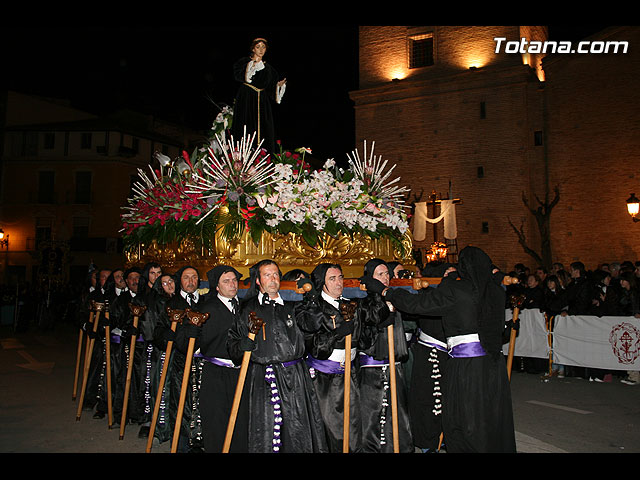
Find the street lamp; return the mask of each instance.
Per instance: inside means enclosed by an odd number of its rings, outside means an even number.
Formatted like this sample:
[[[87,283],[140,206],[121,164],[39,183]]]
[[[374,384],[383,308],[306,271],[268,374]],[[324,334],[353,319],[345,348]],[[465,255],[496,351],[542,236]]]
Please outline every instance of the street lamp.
[[[640,221],[640,218],[638,218],[638,214],[640,209],[640,200],[636,197],[634,193],[631,193],[631,195],[627,201],[627,208],[628,212],[631,216],[634,222]]]
[[[3,247],[5,247],[8,251],[9,240],[9,236],[7,233],[6,236],[2,228],[0,228],[0,248]]]

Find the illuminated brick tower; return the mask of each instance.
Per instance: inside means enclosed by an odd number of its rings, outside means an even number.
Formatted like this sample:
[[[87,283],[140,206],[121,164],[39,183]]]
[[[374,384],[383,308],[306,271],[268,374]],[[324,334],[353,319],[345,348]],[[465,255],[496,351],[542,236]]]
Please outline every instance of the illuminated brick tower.
[[[580,164],[594,147],[585,139],[599,132],[590,129],[606,123],[621,129],[620,119],[604,120],[616,115],[603,105],[606,101],[587,101],[589,95],[598,95],[598,84],[590,81],[592,71],[598,72],[597,56],[584,55],[576,61],[576,55],[546,55],[516,48],[504,49],[508,41],[512,47],[519,42],[542,42],[547,40],[547,27],[499,26],[364,26],[359,28],[360,68],[359,90],[350,93],[355,106],[357,148],[362,151],[364,140],[375,143],[375,152],[398,165],[394,171],[421,201],[427,201],[432,190],[447,197],[451,184],[451,195],[463,201],[457,209],[458,245],[462,247],[470,243],[486,250],[498,266],[509,270],[520,261],[534,269],[536,261],[524,252],[510,223],[524,231],[528,243],[537,251],[541,247],[535,219],[522,202],[523,193],[531,207],[538,207],[535,196],[543,198],[548,186],[550,199],[557,184],[560,188],[560,202],[551,216],[553,259],[568,263],[578,256],[593,269],[600,262],[640,255],[637,245],[609,243],[606,250],[592,238],[594,232],[603,234],[609,229],[624,230],[636,226],[625,212],[624,201],[634,189],[630,184],[618,192],[608,191],[606,197],[612,201],[606,208],[617,223],[592,225],[587,219],[604,206],[597,202],[590,187],[591,197],[580,195],[580,204],[571,196],[585,190],[582,181],[597,182],[593,177],[582,177]],[[633,100],[624,110],[637,137],[637,94],[628,99],[632,75],[618,73],[629,70],[631,59],[609,54],[607,67],[617,72],[614,77],[602,73],[616,97],[608,103],[616,105]],[[568,98],[583,102],[580,107],[582,123],[573,114],[571,124],[566,124],[562,115],[572,115]],[[621,175],[621,168],[610,164],[601,173],[612,179]],[[612,128],[606,128],[606,146],[615,144]],[[636,159],[635,169],[621,176],[638,175],[637,162],[640,148],[630,155]],[[433,241],[432,228],[428,227],[426,240],[417,246],[426,247]],[[570,188],[565,181],[565,172],[571,172],[574,183]],[[563,138],[575,139],[576,143],[567,146]],[[496,53],[499,37],[502,49]]]

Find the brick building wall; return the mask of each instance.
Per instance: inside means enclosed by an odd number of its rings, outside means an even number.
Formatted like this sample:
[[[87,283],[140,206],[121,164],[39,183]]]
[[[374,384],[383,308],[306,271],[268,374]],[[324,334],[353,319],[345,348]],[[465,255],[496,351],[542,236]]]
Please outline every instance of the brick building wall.
[[[542,91],[534,70],[525,65],[519,55],[495,55],[493,37],[500,36],[516,41],[521,33],[519,27],[434,27],[435,66],[407,71],[400,81],[384,75],[386,63],[396,69],[403,61],[406,66],[406,37],[413,32],[409,27],[360,27],[360,90],[351,94],[356,110],[356,146],[362,151],[364,141],[375,142],[375,152],[398,165],[394,171],[416,196],[423,192],[422,201],[433,191],[448,196],[450,183],[452,196],[463,200],[457,208],[458,241],[460,248],[472,244],[486,250],[500,268],[511,268],[525,256],[509,223],[509,219],[518,226],[523,224],[535,243],[536,229],[521,201],[523,191],[528,197],[541,188],[537,167],[542,162],[542,148],[534,145],[534,132],[542,129],[541,102]],[[426,240],[415,245],[428,246],[433,240],[432,226],[428,226]],[[442,223],[437,237],[442,241]]]
[[[577,259],[594,268],[598,263],[625,260],[640,260],[640,223],[633,223],[627,212],[625,202],[631,192],[640,193],[640,93],[637,87],[640,74],[640,27],[611,27],[587,39],[592,42],[629,41],[628,53],[553,55],[543,61],[546,79],[545,88],[549,122],[547,129],[551,185],[560,185],[561,199],[552,217],[552,241],[559,260],[566,264]]]
[[[398,165],[394,171],[422,202],[433,191],[447,196],[450,183],[452,196],[463,200],[457,211],[459,248],[472,244],[485,249],[500,268],[510,269],[519,261],[535,268],[536,261],[525,253],[508,221],[523,229],[529,245],[539,252],[540,240],[535,220],[521,200],[523,193],[533,208],[538,206],[534,196],[544,198],[547,183],[552,197],[556,184],[560,190],[560,201],[551,215],[553,261],[569,262],[579,259],[592,269],[602,262],[640,259],[639,224],[631,221],[624,203],[631,192],[640,193],[639,96],[636,86],[640,66],[634,46],[638,45],[639,27],[615,27],[599,33],[592,40],[627,40],[631,48],[627,54],[537,55],[503,52],[496,54],[494,37],[504,37],[507,41],[546,40],[546,27],[491,26],[431,27],[360,27],[360,88],[351,94],[356,114],[356,146],[361,152],[365,139],[369,147],[375,141],[375,153]],[[407,69],[407,37],[426,32],[433,34],[434,65],[421,68]],[[433,240],[432,226],[428,226],[426,240],[415,245],[426,248]],[[442,224],[437,235],[442,240]]]

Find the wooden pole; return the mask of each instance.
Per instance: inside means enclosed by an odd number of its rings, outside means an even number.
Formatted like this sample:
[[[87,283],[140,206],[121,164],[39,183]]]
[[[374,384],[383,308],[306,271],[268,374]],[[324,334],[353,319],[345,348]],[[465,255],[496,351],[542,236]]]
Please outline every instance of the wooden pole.
[[[108,320],[105,329],[105,347],[106,367],[107,387],[108,425],[108,429],[111,429],[113,424],[113,414],[111,372],[111,358],[110,347],[111,343],[110,334],[110,326]],[[108,307],[105,307],[105,318],[109,319],[109,314]]]
[[[193,354],[195,347],[195,338],[191,337],[189,340],[182,380],[181,390],[172,441],[171,453],[176,453],[177,449],[186,396],[189,380],[191,366],[193,358]],[[191,310],[188,307],[185,312],[189,322],[194,325],[199,326],[207,319],[209,314],[207,313],[202,314]]]
[[[343,427],[343,453],[349,453],[350,433],[350,398],[351,364],[351,355],[352,335],[350,334],[345,337],[345,363],[344,382]],[[340,303],[341,313],[344,321],[350,321],[354,318],[357,303],[354,301]]]
[[[122,413],[120,425],[119,439],[122,440],[124,436],[127,414],[132,373],[134,360],[135,345],[137,339],[135,335],[132,335],[130,346],[129,358],[126,378]],[[133,319],[134,332],[138,325],[139,317],[144,311],[147,308],[139,305],[134,305],[130,303],[129,306],[134,316]]]
[[[222,453],[229,453],[231,443],[243,390],[245,380],[251,355],[251,351],[245,351],[243,357],[237,383],[231,410],[230,416],[227,427]],[[249,331],[248,336],[252,341],[255,340],[255,335],[262,327],[264,323],[262,319],[256,316],[256,312],[249,312]]]
[[[387,327],[388,340],[389,356],[390,388],[391,400],[392,420],[393,442],[394,453],[399,453],[399,437],[398,426],[397,403],[396,376],[395,356],[394,339],[394,328],[392,324]]]
[[[159,413],[160,404],[163,393],[170,358],[172,349],[173,341],[169,340],[166,345],[165,356],[158,388],[157,393],[155,398],[154,409],[147,441],[146,449],[146,453],[150,453],[152,448],[152,444],[155,432],[156,424]],[[168,312],[171,325],[171,329],[174,333],[178,322],[181,321],[184,314],[184,310],[173,310],[167,306],[167,312]]]
[[[95,338],[89,338],[89,345],[87,349],[85,362],[83,379],[76,417],[76,421],[80,420],[87,384],[93,350],[95,342]],[[99,323],[100,311],[104,308],[104,304],[95,302],[94,304],[96,311],[93,326],[93,332],[95,335]]]
[[[513,325],[510,334],[510,338],[508,355],[507,360],[507,371],[509,380],[510,380],[514,353],[517,333],[516,326],[518,319],[520,307],[521,307],[525,299],[524,295],[513,295],[510,297],[510,301],[513,308],[513,320],[512,318]]]
[[[345,355],[344,388],[344,403],[343,410],[344,414],[343,423],[343,453],[349,453],[350,419],[350,391],[351,369],[351,344],[352,336],[350,334],[345,337]]]
[[[84,332],[81,327],[79,330],[78,344],[77,348],[76,363],[72,396],[72,401],[76,401],[78,383],[79,377],[82,354],[82,349]],[[92,327],[94,312],[90,311],[89,318],[89,323]]]
[[[507,367],[508,377],[510,381],[511,376],[512,366],[516,339],[517,331],[512,327],[510,334],[509,351],[508,349]],[[516,307],[513,313],[513,318],[514,324],[517,319],[520,310]]]

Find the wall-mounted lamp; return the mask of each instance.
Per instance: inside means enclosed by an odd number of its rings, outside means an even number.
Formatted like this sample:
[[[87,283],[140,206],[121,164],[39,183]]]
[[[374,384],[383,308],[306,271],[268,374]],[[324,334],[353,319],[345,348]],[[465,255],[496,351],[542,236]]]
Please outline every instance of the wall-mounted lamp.
[[[9,235],[4,233],[4,232],[2,228],[0,228],[0,248],[4,247],[5,248],[8,250],[9,240]]]
[[[638,218],[638,214],[640,209],[640,200],[636,197],[634,193],[631,193],[630,197],[626,200],[628,213],[630,214],[634,222],[640,221],[640,218]]]

